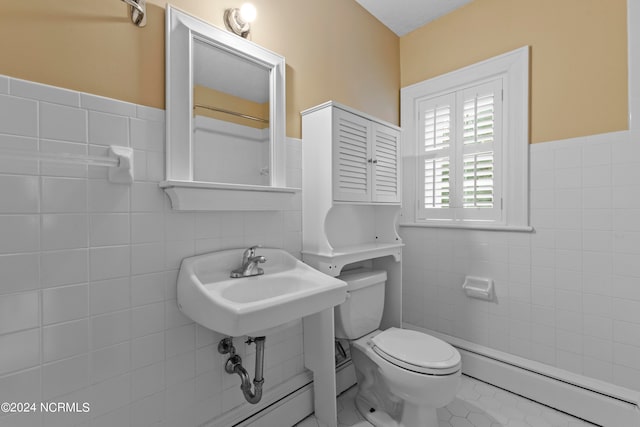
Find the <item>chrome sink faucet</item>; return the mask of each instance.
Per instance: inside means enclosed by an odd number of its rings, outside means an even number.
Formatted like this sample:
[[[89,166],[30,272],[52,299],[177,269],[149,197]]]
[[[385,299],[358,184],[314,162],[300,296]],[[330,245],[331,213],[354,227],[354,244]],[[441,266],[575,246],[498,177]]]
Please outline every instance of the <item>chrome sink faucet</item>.
[[[248,248],[244,251],[242,259],[242,265],[238,268],[232,271],[230,275],[231,278],[238,278],[255,276],[264,274],[264,270],[257,265],[260,263],[265,263],[267,259],[263,256],[256,256],[254,251],[262,246],[257,245]]]

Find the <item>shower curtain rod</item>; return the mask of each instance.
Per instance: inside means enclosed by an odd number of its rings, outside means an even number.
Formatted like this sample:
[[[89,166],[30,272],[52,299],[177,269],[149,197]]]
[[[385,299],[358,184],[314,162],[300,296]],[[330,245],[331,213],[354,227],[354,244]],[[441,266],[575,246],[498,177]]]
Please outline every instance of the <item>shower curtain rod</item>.
[[[262,118],[249,115],[229,110],[216,107],[209,106],[201,104],[194,104],[194,110],[197,108],[203,108],[209,110],[223,113],[243,118],[251,120],[268,124],[269,120]]]

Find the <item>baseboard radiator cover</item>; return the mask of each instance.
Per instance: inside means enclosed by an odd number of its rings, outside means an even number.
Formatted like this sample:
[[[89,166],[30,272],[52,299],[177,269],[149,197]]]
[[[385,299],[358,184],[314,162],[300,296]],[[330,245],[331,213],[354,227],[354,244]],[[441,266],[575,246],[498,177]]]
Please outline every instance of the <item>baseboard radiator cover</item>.
[[[199,427],[212,427],[249,426],[256,419],[260,419],[268,413],[277,409],[284,403],[301,393],[301,390],[312,384],[313,374],[309,371],[305,371],[293,377],[263,394],[261,401],[257,405],[252,405],[245,403],[219,416],[199,425]]]
[[[201,425],[201,427],[281,427],[292,426],[310,415],[314,412],[313,393],[313,374],[308,371],[294,377],[272,390],[264,396],[263,401],[252,414],[246,417],[246,407],[242,406],[222,416]],[[347,360],[336,369],[336,376],[337,396],[356,384],[355,372],[351,360]],[[288,394],[285,390],[289,390]]]
[[[458,349],[462,357],[462,365],[463,373],[537,402],[601,426],[608,427],[623,427],[640,426],[640,393],[635,391],[573,373],[537,362],[413,325],[404,322],[404,328],[420,331],[444,340]]]
[[[234,427],[277,427],[292,426],[301,421],[312,413],[314,409],[313,398],[313,383],[308,384],[294,391],[263,410],[240,423],[234,425]]]

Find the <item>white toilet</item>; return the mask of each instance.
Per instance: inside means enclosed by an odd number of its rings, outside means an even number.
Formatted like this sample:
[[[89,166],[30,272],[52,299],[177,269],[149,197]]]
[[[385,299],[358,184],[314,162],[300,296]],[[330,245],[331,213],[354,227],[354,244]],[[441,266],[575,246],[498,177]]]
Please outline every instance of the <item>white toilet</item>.
[[[335,338],[349,339],[352,359],[354,364],[359,387],[356,397],[356,406],[361,414],[376,427],[438,427],[436,408],[445,406],[454,399],[459,385],[461,372],[461,356],[455,348],[441,340],[426,334],[406,329],[390,328],[384,331],[379,330],[384,304],[386,272],[358,269],[343,273],[339,278],[347,283],[347,300],[335,309]]]

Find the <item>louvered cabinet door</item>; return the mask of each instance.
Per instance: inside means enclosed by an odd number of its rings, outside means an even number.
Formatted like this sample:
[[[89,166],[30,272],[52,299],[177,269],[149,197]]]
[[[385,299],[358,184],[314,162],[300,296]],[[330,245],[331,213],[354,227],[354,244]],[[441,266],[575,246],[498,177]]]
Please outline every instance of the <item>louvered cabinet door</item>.
[[[333,146],[333,197],[334,201],[371,202],[371,143],[371,121],[340,109],[334,109]]]
[[[373,123],[373,142],[374,146],[373,150],[374,154],[373,158],[372,179],[373,186],[372,199],[373,202],[377,202],[400,203],[399,174],[399,164],[400,132],[396,129],[391,128],[377,123]]]

